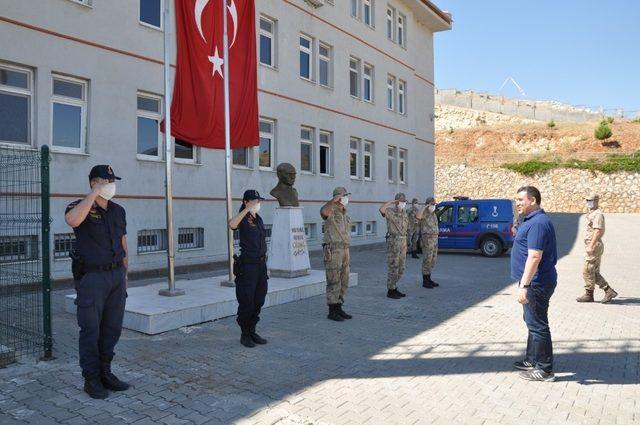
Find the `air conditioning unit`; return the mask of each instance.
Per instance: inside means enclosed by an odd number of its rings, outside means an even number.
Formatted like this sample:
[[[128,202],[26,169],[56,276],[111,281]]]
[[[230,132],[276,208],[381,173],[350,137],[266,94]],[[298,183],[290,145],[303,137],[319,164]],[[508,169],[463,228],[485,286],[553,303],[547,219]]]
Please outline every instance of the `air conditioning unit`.
[[[305,0],[305,2],[312,6],[316,8],[318,8],[324,5],[324,0]]]

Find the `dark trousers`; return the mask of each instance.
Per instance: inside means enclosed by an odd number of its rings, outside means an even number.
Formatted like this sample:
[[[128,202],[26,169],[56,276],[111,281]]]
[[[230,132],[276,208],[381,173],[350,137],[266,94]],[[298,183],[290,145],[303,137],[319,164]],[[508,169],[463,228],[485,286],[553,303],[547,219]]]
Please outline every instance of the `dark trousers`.
[[[77,295],[75,303],[77,307],[77,320],[80,328],[79,339],[79,358],[83,377],[88,378],[95,377],[100,374],[100,361],[106,359],[111,360],[114,355],[114,348],[120,338],[122,327],[126,298],[125,267],[114,270],[101,272],[88,272],[80,280],[75,282]]]
[[[523,317],[528,329],[528,337],[525,360],[531,363],[538,369],[548,372],[552,372],[553,368],[553,352],[551,334],[548,319],[548,311],[550,299],[555,289],[555,285],[547,285],[545,286],[531,286],[527,292],[527,297],[528,303],[523,305],[524,314]]]
[[[241,328],[243,333],[248,332],[255,327],[259,320],[259,315],[264,304],[268,286],[267,266],[265,261],[248,263],[240,262],[235,279],[236,295],[238,303],[237,321]]]

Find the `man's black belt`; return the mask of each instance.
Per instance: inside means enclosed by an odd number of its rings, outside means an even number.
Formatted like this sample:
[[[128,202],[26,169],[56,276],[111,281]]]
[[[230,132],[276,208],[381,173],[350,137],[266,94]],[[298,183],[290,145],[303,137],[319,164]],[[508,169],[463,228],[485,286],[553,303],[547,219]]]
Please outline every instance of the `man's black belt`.
[[[109,271],[116,270],[123,266],[123,262],[121,261],[119,262],[118,262],[107,264],[100,265],[96,264],[84,264],[83,267],[83,271],[86,272],[96,272]]]
[[[243,256],[239,257],[240,262],[246,264],[259,264],[265,262],[267,258],[266,256],[256,257],[246,257]]]

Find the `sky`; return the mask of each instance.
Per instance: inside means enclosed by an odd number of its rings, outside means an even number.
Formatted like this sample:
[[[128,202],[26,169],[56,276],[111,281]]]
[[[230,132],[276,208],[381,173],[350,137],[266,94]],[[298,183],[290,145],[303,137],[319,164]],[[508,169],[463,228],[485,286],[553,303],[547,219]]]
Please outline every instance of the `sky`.
[[[640,0],[433,0],[437,6],[453,14],[453,30],[435,34],[435,87],[481,91],[498,94],[500,87],[506,78],[511,77],[521,86],[529,99],[551,100],[609,110],[624,108],[625,112],[636,111],[631,115],[640,115]],[[521,97],[515,86],[509,82],[500,93],[506,96]]]

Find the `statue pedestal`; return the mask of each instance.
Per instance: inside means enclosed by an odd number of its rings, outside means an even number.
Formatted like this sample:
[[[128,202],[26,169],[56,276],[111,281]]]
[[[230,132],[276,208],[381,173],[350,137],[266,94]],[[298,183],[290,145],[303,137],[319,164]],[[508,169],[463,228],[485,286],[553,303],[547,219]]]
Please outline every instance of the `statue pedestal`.
[[[274,213],[270,245],[267,264],[270,272],[270,276],[291,278],[308,275],[310,268],[310,264],[309,257],[304,229],[304,224],[302,212],[302,207],[277,207]]]

